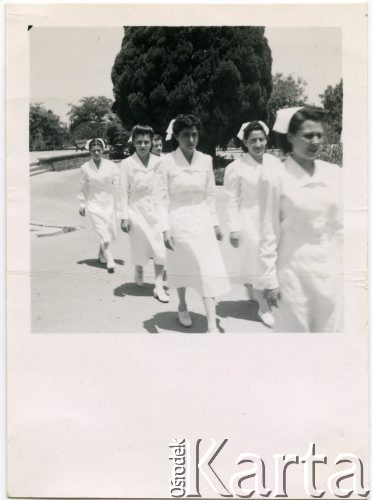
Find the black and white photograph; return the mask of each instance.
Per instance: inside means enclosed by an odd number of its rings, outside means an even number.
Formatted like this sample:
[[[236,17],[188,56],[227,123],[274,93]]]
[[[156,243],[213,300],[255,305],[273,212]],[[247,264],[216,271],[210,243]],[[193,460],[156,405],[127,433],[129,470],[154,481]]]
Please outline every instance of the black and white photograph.
[[[343,96],[341,28],[308,27],[214,26],[44,27],[30,26],[30,98],[29,131],[30,164],[32,331],[36,333],[112,332],[123,333],[193,333],[342,332],[342,242],[343,238],[342,175],[342,124]]]
[[[365,4],[286,3],[198,4],[69,4],[7,5],[6,13],[6,487],[8,498],[124,499],[205,498],[275,498],[304,499],[367,498],[370,430],[368,391],[368,158],[367,9]]]

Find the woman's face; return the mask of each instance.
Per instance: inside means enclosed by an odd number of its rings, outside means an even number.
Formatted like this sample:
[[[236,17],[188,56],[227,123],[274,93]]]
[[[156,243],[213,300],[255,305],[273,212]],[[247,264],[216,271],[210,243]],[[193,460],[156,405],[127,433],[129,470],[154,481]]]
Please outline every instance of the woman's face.
[[[265,151],[267,143],[267,139],[266,136],[262,130],[253,130],[246,139],[243,139],[243,143],[252,157],[256,159],[261,159]]]
[[[198,130],[194,125],[193,127],[189,127],[181,129],[181,131],[175,137],[178,143],[180,148],[185,155],[186,156],[191,155],[196,148],[198,141],[199,135]]]
[[[135,139],[134,140],[134,146],[136,150],[136,152],[140,158],[145,158],[150,152],[150,151],[152,144],[152,140],[149,134],[146,134],[142,135],[136,135]]]
[[[161,138],[160,140],[154,141],[153,140],[153,145],[151,150],[154,155],[160,156],[163,147]]]
[[[90,148],[90,153],[93,159],[96,160],[100,160],[103,154],[103,149],[102,147],[98,145],[95,145]]]
[[[288,140],[292,145],[292,152],[295,158],[302,160],[315,160],[322,145],[323,141],[323,127],[321,123],[310,120],[305,120],[295,134],[288,134]]]

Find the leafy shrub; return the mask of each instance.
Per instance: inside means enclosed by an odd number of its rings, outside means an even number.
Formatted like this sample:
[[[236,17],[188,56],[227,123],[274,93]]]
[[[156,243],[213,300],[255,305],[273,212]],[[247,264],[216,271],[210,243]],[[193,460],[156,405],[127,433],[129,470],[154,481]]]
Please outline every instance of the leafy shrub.
[[[343,153],[342,144],[324,144],[322,147],[318,157],[319,159],[342,166],[343,158]],[[216,185],[220,186],[223,185],[224,173],[225,169],[228,164],[234,160],[234,158],[231,154],[229,157],[216,156],[213,160],[213,166],[215,178]],[[271,149],[267,149],[267,153],[271,154],[279,159],[284,160],[285,158],[279,149],[269,148]]]
[[[324,144],[321,150],[319,155],[319,159],[342,166],[343,162],[343,153],[342,144]]]

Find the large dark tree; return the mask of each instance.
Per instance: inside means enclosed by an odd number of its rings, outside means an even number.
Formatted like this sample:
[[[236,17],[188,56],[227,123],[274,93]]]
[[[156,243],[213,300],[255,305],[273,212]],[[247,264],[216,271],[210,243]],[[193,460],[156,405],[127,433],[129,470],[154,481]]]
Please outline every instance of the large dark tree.
[[[124,125],[129,128],[137,123],[150,124],[157,131],[164,133],[170,120],[180,113],[196,113],[201,119],[204,129],[201,142],[201,149],[213,154],[216,144],[225,147],[227,143],[237,132],[242,122],[254,119],[267,119],[267,102],[270,96],[272,86],[271,69],[271,52],[264,34],[264,27],[127,27],[121,49],[116,58],[112,73],[115,101],[113,109],[120,117]]]

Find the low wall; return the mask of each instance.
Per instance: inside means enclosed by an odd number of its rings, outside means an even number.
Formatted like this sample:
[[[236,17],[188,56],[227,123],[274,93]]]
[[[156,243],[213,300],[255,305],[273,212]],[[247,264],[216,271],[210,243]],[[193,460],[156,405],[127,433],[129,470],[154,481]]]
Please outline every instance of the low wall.
[[[81,152],[74,154],[69,154],[39,159],[39,167],[46,170],[53,171],[59,171],[77,168],[89,160],[90,156],[90,152]],[[108,157],[105,154],[104,157]]]

